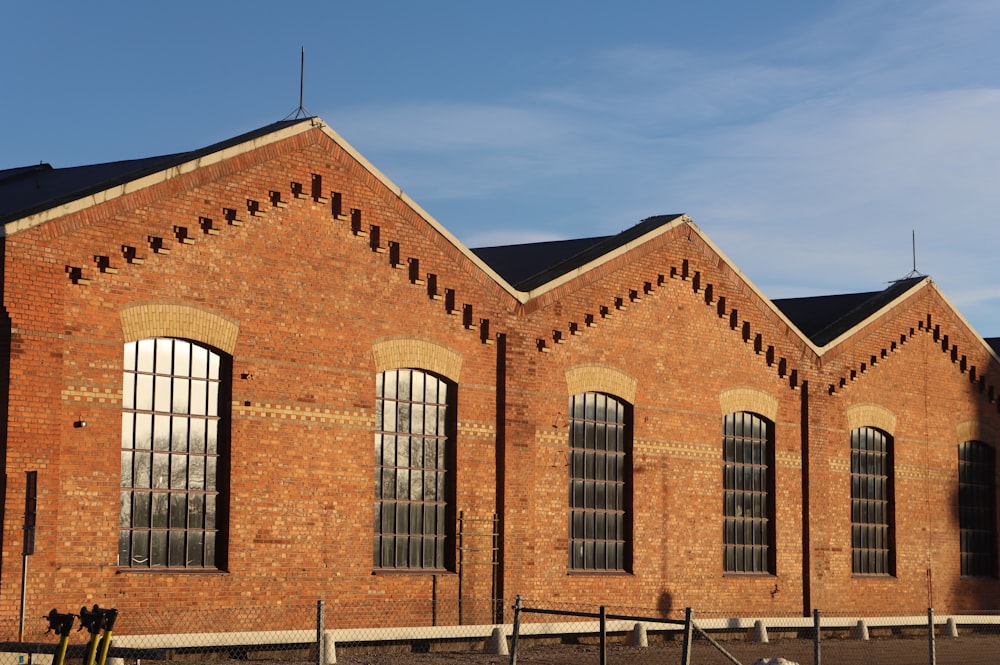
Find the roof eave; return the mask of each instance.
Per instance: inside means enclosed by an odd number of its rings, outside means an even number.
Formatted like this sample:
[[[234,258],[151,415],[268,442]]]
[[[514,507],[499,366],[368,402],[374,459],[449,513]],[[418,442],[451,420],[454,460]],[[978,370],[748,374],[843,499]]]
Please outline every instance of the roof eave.
[[[209,166],[283,140],[314,128],[319,121],[317,117],[311,122],[300,122],[222,149],[196,157],[187,161],[126,182],[103,189],[5,223],[3,227],[4,236],[9,236],[33,228],[50,221],[85,210],[92,207],[170,180],[204,167]]]
[[[321,130],[403,202],[444,238],[458,249],[464,256],[492,279],[505,291],[522,305],[529,300],[528,294],[515,288],[481,259],[398,186],[369,161],[339,134],[328,125],[317,118]]]
[[[894,299],[890,300],[853,326],[843,331],[836,337],[818,348],[821,355],[825,353],[855,335],[871,323],[883,316],[887,310],[900,304],[917,295],[925,286],[934,284],[930,277],[924,277]],[[957,313],[957,311],[949,301],[948,305]]]

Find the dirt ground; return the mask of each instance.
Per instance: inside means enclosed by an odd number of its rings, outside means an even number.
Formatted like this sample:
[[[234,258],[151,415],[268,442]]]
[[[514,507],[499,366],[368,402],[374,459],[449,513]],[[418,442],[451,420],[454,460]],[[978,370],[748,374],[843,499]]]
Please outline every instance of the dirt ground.
[[[821,643],[821,665],[927,665],[931,664],[930,647],[926,639],[912,638],[886,638],[867,641],[845,640],[826,640]],[[510,655],[494,655],[469,651],[433,651],[425,653],[359,653],[338,649],[337,665],[510,665]],[[995,665],[1000,662],[1000,636],[968,635],[953,639],[937,639],[935,647],[936,665]],[[764,644],[733,640],[720,643],[741,665],[753,665],[758,659],[782,657],[801,665],[814,665],[813,644],[810,640],[780,639]],[[595,645],[526,644],[518,648],[517,665],[599,665],[600,649]],[[680,665],[682,657],[682,643],[678,641],[651,642],[648,647],[640,648],[616,644],[608,644],[607,665]],[[732,661],[706,641],[696,640],[692,647],[691,665],[732,665]]]

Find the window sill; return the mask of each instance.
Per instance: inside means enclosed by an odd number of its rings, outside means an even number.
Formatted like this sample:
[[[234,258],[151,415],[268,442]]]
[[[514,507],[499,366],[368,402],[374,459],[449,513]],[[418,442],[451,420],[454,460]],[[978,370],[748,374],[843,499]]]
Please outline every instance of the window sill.
[[[777,574],[772,572],[734,571],[723,571],[723,577],[740,578],[749,578],[766,579],[777,578]]]
[[[391,576],[396,575],[431,575],[450,576],[458,574],[454,571],[445,569],[423,569],[403,568],[395,569],[383,568],[381,569],[373,569],[371,574],[376,576],[387,575]]]
[[[593,576],[616,577],[632,577],[634,573],[624,570],[611,570],[589,569],[568,569],[566,573],[569,576]]]

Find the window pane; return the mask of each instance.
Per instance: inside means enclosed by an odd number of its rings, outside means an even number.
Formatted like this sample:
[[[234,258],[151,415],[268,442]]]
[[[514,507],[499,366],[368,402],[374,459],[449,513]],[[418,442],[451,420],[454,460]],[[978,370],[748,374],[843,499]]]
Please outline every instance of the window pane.
[[[192,381],[190,392],[190,413],[198,415],[207,415],[207,383],[200,381]]]
[[[207,378],[209,365],[209,351],[205,348],[196,345],[192,345],[191,354],[191,372],[190,376],[200,378]]]
[[[153,470],[152,479],[153,477],[152,487],[159,489],[164,489],[169,487],[170,474],[169,467],[169,454],[153,454]]]
[[[133,461],[132,453],[128,451],[122,451],[121,456],[121,487],[133,487],[133,471],[132,467]]]
[[[150,566],[166,566],[167,562],[167,531],[157,531],[151,533],[151,539]]]
[[[131,564],[146,568],[149,564],[149,531],[137,531],[132,533],[132,541]]]
[[[168,565],[172,567],[183,567],[185,564],[185,532],[179,530],[169,532],[169,542]]]
[[[172,413],[189,413],[189,390],[190,381],[185,378],[173,378]]]
[[[173,529],[182,529],[186,528],[187,510],[186,505],[187,497],[183,494],[172,494],[170,497],[170,512],[169,527]]]
[[[153,406],[153,376],[146,374],[139,374],[135,376],[136,389],[135,387],[135,408],[141,410],[152,410]]]
[[[174,375],[184,377],[190,376],[191,348],[191,344],[181,340],[174,340]]]
[[[154,369],[155,340],[148,339],[137,342],[137,360],[136,371],[143,373],[152,373]],[[130,353],[126,347],[126,359]]]
[[[156,450],[169,450],[170,446],[170,416],[166,415],[153,415],[153,448]]]
[[[133,509],[132,513],[133,525],[140,528],[148,528],[150,525],[150,494],[147,492],[137,492],[133,494]]]

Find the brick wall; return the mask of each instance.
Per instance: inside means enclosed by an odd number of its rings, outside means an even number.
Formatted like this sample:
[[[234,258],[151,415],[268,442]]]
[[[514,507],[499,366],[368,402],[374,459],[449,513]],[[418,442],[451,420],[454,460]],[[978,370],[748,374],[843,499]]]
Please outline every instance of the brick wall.
[[[8,235],[5,242],[5,305],[11,328],[3,558],[0,604],[4,616],[15,616],[19,606],[21,524],[25,470],[39,470],[37,549],[29,568],[27,615],[94,602],[134,611],[165,607],[228,607],[277,598],[364,603],[373,599],[473,601],[500,594],[548,601],[746,614],[797,614],[810,610],[920,612],[929,605],[965,610],[993,606],[997,583],[960,578],[956,513],[957,446],[970,431],[996,446],[995,358],[930,283],[828,349],[818,349],[799,334],[690,222],[680,219],[602,264],[521,302],[387,182],[320,128],[286,137]],[[190,337],[232,353],[232,372],[227,563],[221,573],[134,572],[117,567],[122,342],[153,335]],[[469,525],[501,513],[501,586],[494,590],[488,532],[469,530],[460,574],[372,574],[374,374],[400,364],[416,364],[450,377],[458,384],[455,503]],[[568,396],[588,389],[614,392],[633,404],[632,564],[626,574],[587,574],[567,572]],[[759,411],[775,422],[776,574],[726,575],[722,567],[722,415],[735,408]],[[851,575],[850,563],[849,436],[852,418],[873,419],[891,413],[896,467],[897,575],[883,580]],[[479,605],[462,616],[442,611],[438,623],[492,621]],[[431,620],[425,615],[397,618],[402,623]]]

